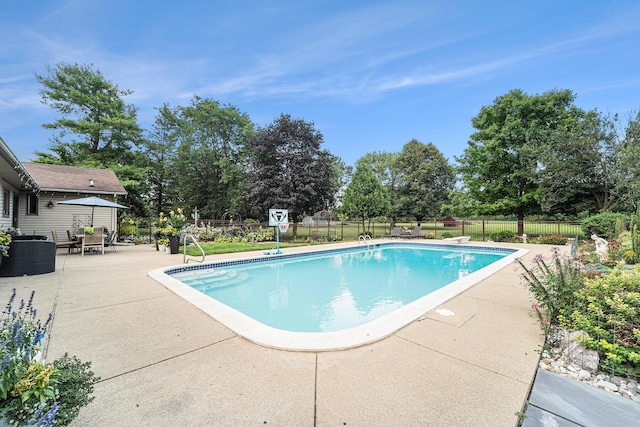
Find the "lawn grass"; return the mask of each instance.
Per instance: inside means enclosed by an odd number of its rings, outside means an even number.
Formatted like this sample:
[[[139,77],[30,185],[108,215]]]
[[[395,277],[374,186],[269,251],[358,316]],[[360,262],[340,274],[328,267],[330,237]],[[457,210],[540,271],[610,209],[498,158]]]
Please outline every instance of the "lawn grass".
[[[270,250],[275,247],[275,242],[261,242],[257,243],[245,242],[202,242],[200,244],[206,255],[214,255],[240,252],[259,251]],[[187,246],[187,255],[196,257],[201,255],[200,250],[195,245]],[[280,247],[284,248],[309,245],[308,243],[302,242],[296,243],[281,243]],[[180,250],[182,253],[182,246]]]

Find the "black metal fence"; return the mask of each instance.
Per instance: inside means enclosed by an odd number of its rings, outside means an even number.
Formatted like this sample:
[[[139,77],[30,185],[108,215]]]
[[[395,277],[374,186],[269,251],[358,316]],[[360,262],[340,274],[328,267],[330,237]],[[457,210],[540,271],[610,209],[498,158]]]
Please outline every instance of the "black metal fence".
[[[556,235],[582,239],[586,238],[579,221],[531,221],[468,219],[459,219],[447,220],[437,219],[419,222],[408,222],[396,223],[395,226],[403,229],[403,233],[410,234],[416,225],[420,225],[422,235],[429,238],[439,239],[445,237],[470,236],[473,241],[486,241],[491,240],[491,234],[503,231],[509,231],[519,236],[524,233],[530,240],[539,236]],[[280,237],[282,241],[343,241],[356,240],[362,234],[368,234],[375,238],[382,237],[390,233],[392,227],[390,223],[371,222],[339,221],[322,220],[303,223],[292,223],[286,233]],[[132,224],[128,222],[119,224],[119,232],[120,240],[126,240],[139,243],[146,243],[154,241],[152,224],[155,218],[138,218]],[[268,227],[268,223],[246,223],[226,220],[199,220],[199,226],[216,227],[242,226],[247,227]]]

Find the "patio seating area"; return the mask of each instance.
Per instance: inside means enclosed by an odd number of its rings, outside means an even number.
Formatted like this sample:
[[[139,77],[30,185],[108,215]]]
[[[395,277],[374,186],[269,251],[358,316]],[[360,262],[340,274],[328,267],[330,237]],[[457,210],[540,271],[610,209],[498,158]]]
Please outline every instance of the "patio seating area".
[[[103,227],[96,227],[92,233],[86,233],[82,236],[81,241],[81,253],[83,257],[87,249],[91,249],[100,250],[103,256],[104,254],[105,243],[104,241],[106,237],[103,232]]]
[[[70,253],[74,250],[78,249],[79,242],[73,239],[69,230],[67,230],[67,240],[60,240],[56,230],[51,230],[52,237],[54,244],[55,242],[56,249],[63,248],[67,248],[69,253]]]
[[[67,249],[68,254],[79,253],[83,256],[88,253],[97,253],[104,254],[106,248],[114,252],[118,252],[115,247],[117,244],[117,232],[114,230],[109,232],[103,227],[91,227],[93,232],[90,233],[86,232],[74,233],[70,230],[66,230],[67,240],[59,240],[57,230],[51,230],[53,241],[57,249]]]
[[[414,227],[414,228],[410,234],[401,234],[400,236],[401,238],[410,239],[424,238],[425,237],[421,235],[421,226],[419,225]]]

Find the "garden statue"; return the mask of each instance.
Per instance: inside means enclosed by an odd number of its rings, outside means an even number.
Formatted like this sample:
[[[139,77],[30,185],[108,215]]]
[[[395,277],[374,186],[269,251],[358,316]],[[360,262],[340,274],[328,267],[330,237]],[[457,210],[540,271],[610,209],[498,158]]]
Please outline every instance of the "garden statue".
[[[608,249],[608,241],[604,239],[599,237],[595,234],[594,233],[591,237],[591,238],[595,243],[595,252],[601,262],[606,260]]]

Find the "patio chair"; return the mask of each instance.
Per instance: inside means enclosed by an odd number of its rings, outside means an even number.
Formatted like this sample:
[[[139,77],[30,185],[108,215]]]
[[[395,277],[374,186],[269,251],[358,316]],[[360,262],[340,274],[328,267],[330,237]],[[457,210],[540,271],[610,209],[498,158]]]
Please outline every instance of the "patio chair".
[[[415,226],[411,234],[406,235],[402,235],[399,237],[406,238],[410,238],[408,239],[415,238],[421,238],[425,237],[421,235],[421,226]]]
[[[105,247],[107,247],[116,252],[115,243],[117,235],[115,230],[111,231],[106,239],[105,243]]]
[[[68,248],[68,251],[70,254],[72,249],[77,249],[78,247],[78,241],[74,241],[70,239],[67,241],[60,241],[58,238],[57,233],[55,230],[51,230],[53,240],[56,246],[56,249],[61,248]]]
[[[81,242],[79,238],[69,230],[66,230],[67,236],[67,240],[76,244],[74,248],[72,249],[75,249],[80,250]]]
[[[82,255],[83,257],[86,249],[90,249],[97,248],[101,249],[102,254],[104,255],[104,244],[103,227],[95,227],[93,234],[85,233],[82,239]]]
[[[390,234],[385,234],[384,237],[397,238],[401,237],[400,236],[401,228],[399,227],[394,227],[391,232]]]

